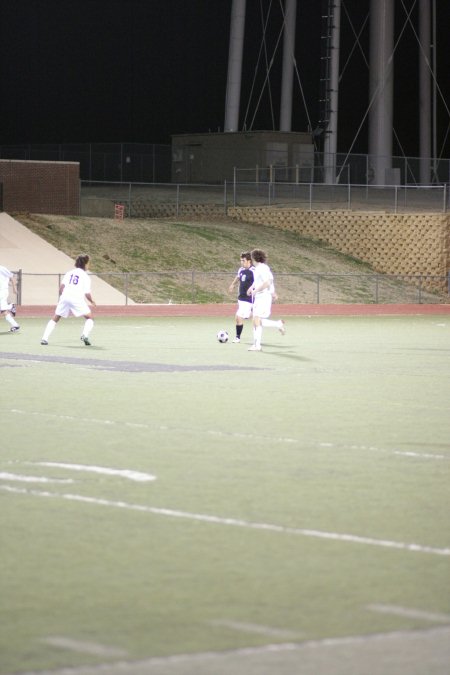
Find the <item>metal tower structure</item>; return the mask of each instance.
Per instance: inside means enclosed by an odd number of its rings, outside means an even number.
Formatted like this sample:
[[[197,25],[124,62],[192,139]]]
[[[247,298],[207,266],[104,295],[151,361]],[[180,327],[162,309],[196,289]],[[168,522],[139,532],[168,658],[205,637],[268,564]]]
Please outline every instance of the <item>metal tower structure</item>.
[[[395,0],[367,0],[370,10],[370,43],[368,121],[368,151],[372,184],[380,185],[391,184],[397,181],[397,170],[392,168],[394,103],[394,59],[396,46],[394,42],[394,12]],[[321,112],[318,126],[323,140],[324,163],[325,167],[324,178],[327,183],[336,183],[336,160],[338,133],[338,114],[341,0],[322,0],[322,27]],[[419,69],[420,183],[429,185],[432,169],[431,156],[437,157],[436,138],[436,0],[419,0]],[[239,131],[239,111],[246,0],[233,0],[232,8],[225,120],[225,131]],[[297,0],[284,0],[284,41],[280,115],[280,131],[292,131],[292,93],[295,62],[295,32]],[[405,9],[406,21],[412,25],[410,16]],[[432,130],[434,143],[431,150]],[[431,93],[432,76],[434,87]]]

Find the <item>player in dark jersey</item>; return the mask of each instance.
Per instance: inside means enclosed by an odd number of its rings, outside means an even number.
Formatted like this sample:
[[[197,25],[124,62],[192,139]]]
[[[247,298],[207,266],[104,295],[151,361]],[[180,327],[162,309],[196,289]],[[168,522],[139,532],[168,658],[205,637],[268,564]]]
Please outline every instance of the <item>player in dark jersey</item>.
[[[251,252],[242,252],[240,255],[240,261],[241,265],[234,279],[229,288],[229,293],[233,292],[236,283],[239,283],[238,302],[238,306],[235,317],[236,321],[236,335],[232,342],[239,343],[243,329],[244,319],[250,318],[252,314],[252,297],[248,295],[247,291],[252,286],[254,279],[253,272],[254,268],[252,264]]]

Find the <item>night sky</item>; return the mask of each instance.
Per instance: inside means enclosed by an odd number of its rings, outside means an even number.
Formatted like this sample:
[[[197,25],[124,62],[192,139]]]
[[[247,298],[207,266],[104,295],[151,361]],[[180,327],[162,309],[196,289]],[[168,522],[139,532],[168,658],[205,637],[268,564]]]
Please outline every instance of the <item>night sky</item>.
[[[94,142],[135,142],[170,143],[171,134],[223,130],[227,73],[231,0],[2,0],[0,7],[0,93],[1,97],[0,144]],[[247,0],[247,10],[240,126],[256,130],[277,128],[279,121],[280,82],[282,41],[273,56],[281,25],[280,0]],[[306,131],[309,121],[314,130],[320,118],[320,88],[321,0],[298,0],[296,60],[299,73],[294,82],[293,131]],[[394,154],[418,155],[418,49],[413,30],[408,26],[404,31],[395,56],[395,84],[394,125],[400,142],[394,142]],[[367,152],[367,123],[356,135],[368,107],[368,68],[357,46],[343,74],[340,87],[338,147],[339,152]],[[450,1],[437,0],[438,19],[437,58],[438,84],[450,108],[448,28],[450,24]],[[341,23],[341,71],[355,43],[353,31],[359,32],[369,9],[369,0],[343,0]],[[266,74],[264,66],[256,67],[262,41],[261,5],[265,14],[272,5],[267,38],[267,58],[274,58],[269,88],[262,85]],[[444,141],[449,125],[449,113],[438,93],[438,153],[450,157],[450,138]],[[405,10],[419,3],[412,0],[396,0],[396,36],[404,22]],[[360,39],[368,60],[368,21]]]

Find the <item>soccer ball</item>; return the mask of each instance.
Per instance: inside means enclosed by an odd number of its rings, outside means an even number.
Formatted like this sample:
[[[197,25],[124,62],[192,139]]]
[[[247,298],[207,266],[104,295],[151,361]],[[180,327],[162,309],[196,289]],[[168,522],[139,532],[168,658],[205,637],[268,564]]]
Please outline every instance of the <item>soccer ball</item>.
[[[229,336],[226,330],[220,330],[217,334],[217,338],[220,343],[224,343],[228,342]]]

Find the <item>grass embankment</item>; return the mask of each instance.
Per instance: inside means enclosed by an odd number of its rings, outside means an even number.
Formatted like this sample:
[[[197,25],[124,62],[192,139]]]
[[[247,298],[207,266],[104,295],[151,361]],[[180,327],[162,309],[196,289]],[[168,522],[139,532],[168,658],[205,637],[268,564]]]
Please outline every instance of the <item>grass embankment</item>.
[[[318,275],[331,275],[320,279],[320,303],[373,303],[375,298],[375,274],[369,265],[339,253],[323,244],[313,242],[293,233],[280,231],[266,226],[224,220],[220,222],[183,222],[164,219],[158,220],[127,219],[123,221],[102,218],[23,214],[15,214],[16,218],[28,228],[60,250],[72,257],[83,251],[92,256],[91,270],[122,291],[126,282],[128,295],[136,302],[231,302],[235,296],[228,294],[228,287],[238,267],[240,251],[257,247],[268,251],[269,262],[275,275],[279,301],[286,303],[304,303],[317,302]],[[379,302],[411,302],[411,287],[392,280],[384,280],[378,289],[383,288]]]

